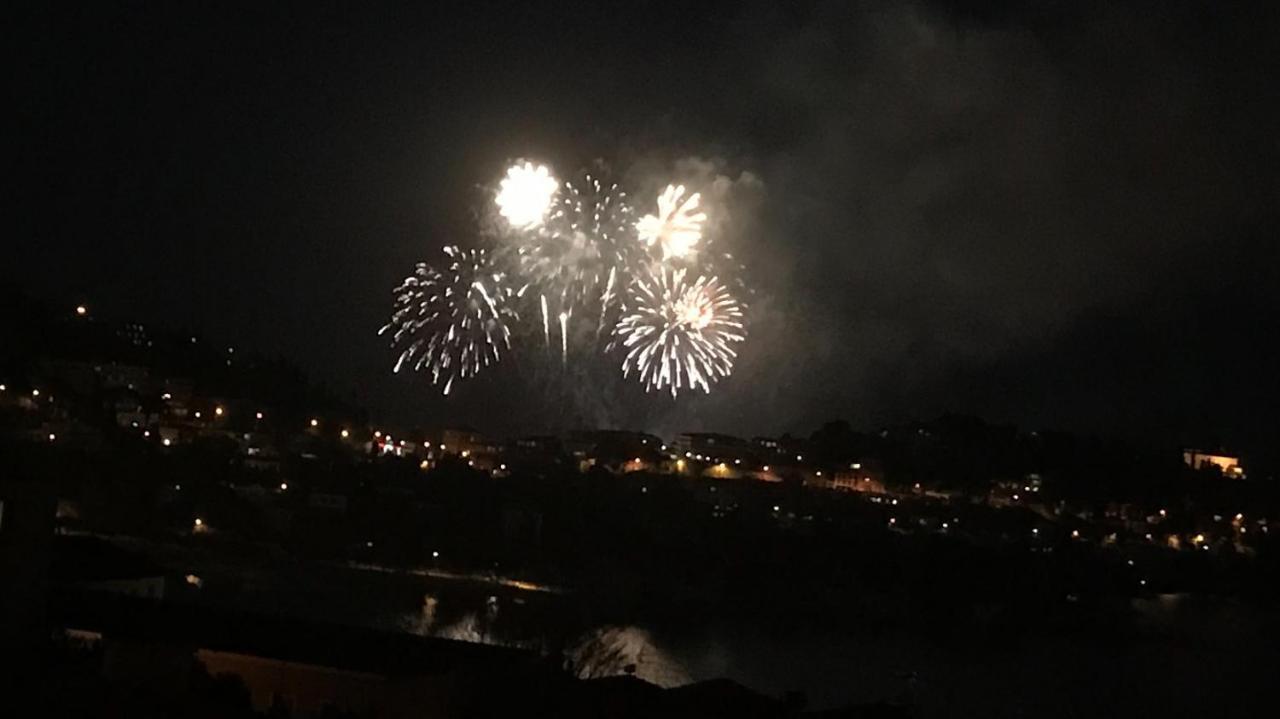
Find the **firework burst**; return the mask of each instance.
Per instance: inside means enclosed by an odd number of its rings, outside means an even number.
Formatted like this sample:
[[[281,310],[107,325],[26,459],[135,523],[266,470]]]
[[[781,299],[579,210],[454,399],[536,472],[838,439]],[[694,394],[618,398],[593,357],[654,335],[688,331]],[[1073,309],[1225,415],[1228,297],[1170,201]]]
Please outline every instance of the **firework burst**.
[[[606,316],[619,305],[621,288],[643,257],[643,247],[636,238],[634,212],[624,192],[616,185],[586,173],[580,180],[563,183],[556,203],[543,225],[533,230],[513,233],[511,237],[518,260],[518,273],[521,278],[520,295],[537,298],[545,339],[549,345],[553,321],[559,324],[562,356],[567,355],[569,324],[575,316],[596,318],[596,333],[604,329]]]
[[[495,201],[500,215],[506,219],[512,228],[524,230],[535,228],[542,225],[552,205],[559,183],[546,166],[526,162],[510,167],[500,185]]]
[[[511,347],[509,323],[517,318],[513,305],[513,295],[504,273],[495,267],[492,256],[483,250],[462,250],[454,245],[443,248],[450,260],[444,272],[424,263],[418,264],[413,275],[406,278],[396,290],[395,309],[388,323],[380,329],[379,335],[391,332],[392,346],[401,350],[393,371],[409,366],[414,371],[429,371],[433,385],[443,384],[443,393],[448,395],[455,380],[476,376],[482,368],[498,362],[503,352]]]
[[[657,273],[635,279],[629,290],[623,315],[614,328],[614,342],[626,352],[622,367],[624,376],[635,373],[647,391],[668,389],[674,398],[681,389],[701,388],[705,392],[710,392],[710,384],[731,374],[736,356],[733,346],[745,339],[742,308],[716,277],[699,276],[696,281],[687,282],[685,269],[670,271],[661,268]]]
[[[664,261],[673,258],[683,258],[694,252],[702,236],[702,227],[707,217],[705,213],[698,210],[700,202],[700,193],[694,193],[685,198],[685,186],[669,185],[657,199],[658,213],[646,215],[637,222],[636,229],[640,238],[649,246],[660,244]]]
[[[547,166],[522,161],[508,168],[480,221],[479,238],[484,249],[444,248],[448,261],[443,265],[421,264],[396,290],[392,316],[378,334],[388,334],[399,355],[394,370],[426,371],[447,396],[457,380],[473,377],[511,350],[513,330],[542,335],[548,348],[558,345],[559,367],[552,375],[560,380],[583,377],[588,365],[568,369],[571,347],[623,351],[623,377],[635,374],[647,390],[669,391],[674,398],[682,389],[710,391],[711,385],[732,373],[738,344],[745,340],[744,309],[736,297],[750,298],[740,263],[719,245],[719,231],[704,233],[707,218],[698,192],[688,194],[684,185],[669,185],[656,197],[656,213],[640,217],[619,185],[610,181],[603,165],[561,183]],[[554,354],[548,350],[540,367],[549,368]]]

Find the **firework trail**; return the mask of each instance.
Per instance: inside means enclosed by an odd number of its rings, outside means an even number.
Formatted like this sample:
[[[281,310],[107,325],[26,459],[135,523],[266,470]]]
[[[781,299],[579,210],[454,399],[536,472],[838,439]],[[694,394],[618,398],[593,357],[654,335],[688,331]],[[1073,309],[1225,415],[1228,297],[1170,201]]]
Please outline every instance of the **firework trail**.
[[[380,335],[392,332],[392,346],[401,350],[393,371],[409,366],[415,371],[428,370],[433,384],[443,384],[443,394],[449,394],[455,379],[473,377],[483,368],[498,362],[503,351],[510,348],[509,323],[517,319],[513,304],[513,294],[503,273],[494,266],[492,256],[483,250],[462,250],[455,246],[446,246],[444,251],[451,261],[444,272],[424,263],[418,264],[413,275],[406,278],[396,290],[395,309],[388,323],[379,330]]]
[[[745,339],[742,308],[717,278],[701,276],[692,283],[686,281],[686,270],[659,269],[657,273],[636,278],[628,292],[626,309],[614,329],[614,343],[626,351],[622,367],[624,378],[635,372],[647,391],[668,389],[674,398],[681,389],[701,388],[705,392],[710,392],[710,384],[731,374],[736,354],[733,345]]]
[[[647,214],[635,224],[640,239],[650,246],[660,244],[664,261],[674,258],[683,258],[694,252],[702,236],[702,227],[707,217],[705,213],[698,210],[701,195],[696,192],[684,199],[685,189],[683,185],[669,185],[657,199],[658,215]]]
[[[567,361],[568,347],[568,321],[572,314],[568,311],[561,311],[559,315],[562,349],[562,362]]]

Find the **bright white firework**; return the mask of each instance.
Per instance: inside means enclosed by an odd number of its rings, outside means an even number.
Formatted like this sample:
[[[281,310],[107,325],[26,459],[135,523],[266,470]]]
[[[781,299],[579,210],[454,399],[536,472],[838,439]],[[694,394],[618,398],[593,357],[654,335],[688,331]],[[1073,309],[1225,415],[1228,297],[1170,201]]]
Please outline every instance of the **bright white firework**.
[[[706,214],[698,210],[701,195],[696,192],[684,199],[685,189],[683,185],[669,185],[657,199],[658,213],[646,215],[637,222],[636,227],[640,239],[649,245],[660,244],[664,260],[685,257],[694,251],[702,236],[702,226],[707,218]]]
[[[504,179],[500,183],[500,190],[494,199],[500,214],[516,229],[531,229],[542,225],[552,205],[559,183],[546,166],[527,162],[522,165],[518,164],[509,168]]]
[[[483,250],[462,250],[455,246],[447,246],[443,250],[451,260],[444,272],[422,262],[418,264],[413,275],[406,278],[396,290],[395,309],[388,323],[378,331],[380,335],[392,330],[392,346],[402,349],[393,371],[409,366],[415,371],[428,370],[433,385],[443,384],[443,393],[448,395],[455,380],[476,376],[482,368],[498,362],[503,351],[510,348],[510,331],[508,323],[517,318],[512,303],[513,294],[503,273],[494,267],[491,257]]]
[[[598,312],[597,332],[603,330],[606,316],[619,304],[618,279],[632,274],[644,258],[643,247],[635,233],[635,212],[618,186],[586,173],[580,178],[563,184],[554,207],[543,225],[537,228],[512,234],[522,284],[518,294],[538,298],[546,341],[551,344],[550,331],[552,315],[560,319],[562,356],[567,354],[569,322],[574,317],[589,317]]]
[[[674,398],[681,389],[701,388],[705,392],[710,392],[710,384],[731,374],[737,354],[732,346],[745,340],[742,308],[716,277],[700,277],[692,283],[686,282],[684,269],[674,271],[660,270],[658,274],[637,278],[628,292],[626,309],[614,329],[615,343],[620,343],[626,354],[622,366],[624,377],[635,372],[647,391],[668,389]]]

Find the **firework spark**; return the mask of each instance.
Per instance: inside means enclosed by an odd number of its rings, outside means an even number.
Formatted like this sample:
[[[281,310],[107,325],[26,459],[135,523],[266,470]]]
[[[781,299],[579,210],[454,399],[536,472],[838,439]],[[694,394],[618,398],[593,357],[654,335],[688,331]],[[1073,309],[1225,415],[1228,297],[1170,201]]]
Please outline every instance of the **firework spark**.
[[[701,388],[705,392],[710,392],[710,384],[731,374],[736,354],[733,345],[745,339],[742,308],[716,277],[700,277],[692,283],[686,281],[686,271],[681,269],[673,271],[663,270],[635,280],[628,293],[626,310],[614,329],[615,342],[626,352],[622,367],[624,376],[635,372],[647,391],[668,389],[674,398],[681,389]]]
[[[495,200],[501,214],[515,229],[532,229],[542,225],[552,205],[559,183],[546,166],[526,162],[522,165],[518,164],[508,168],[505,179],[500,182],[500,188]]]
[[[445,248],[448,262],[443,268],[422,264],[397,288],[392,317],[378,334],[392,334],[391,345],[400,352],[394,368],[426,371],[447,396],[457,380],[470,378],[499,360],[512,345],[511,330],[523,327],[536,335],[538,315],[549,356],[553,356],[551,331],[558,330],[561,365],[567,368],[571,346],[601,348],[605,327],[612,328],[605,351],[623,348],[623,377],[635,372],[645,387],[677,395],[681,389],[709,388],[733,371],[737,344],[745,340],[744,311],[735,296],[751,295],[735,271],[742,267],[703,233],[706,216],[698,193],[687,194],[684,185],[669,185],[657,198],[657,213],[638,218],[624,191],[601,174],[577,174],[562,184],[547,166],[522,161],[506,170],[480,233],[488,249]]]
[[[684,199],[685,189],[683,185],[669,185],[658,198],[658,215],[647,214],[637,222],[636,229],[641,239],[650,246],[660,243],[664,260],[685,257],[694,251],[702,236],[702,226],[707,218],[705,213],[698,211],[701,195],[696,192]]]
[[[550,345],[550,328],[552,314],[560,319],[562,354],[567,354],[568,320],[575,316],[590,316],[598,312],[597,333],[604,328],[606,315],[616,308],[620,299],[616,291],[618,276],[630,276],[643,258],[643,248],[635,233],[634,209],[628,204],[626,194],[616,185],[587,173],[578,180],[564,183],[555,206],[541,227],[509,234],[518,258],[518,273],[522,283],[518,294],[538,297],[546,342]]]
[[[424,263],[418,264],[413,275],[406,278],[396,290],[395,309],[388,323],[379,330],[379,335],[392,331],[392,346],[402,349],[393,371],[409,365],[415,371],[428,370],[433,384],[443,384],[443,393],[448,395],[456,379],[474,377],[482,368],[498,362],[503,351],[510,348],[510,322],[516,319],[510,290],[505,275],[494,266],[491,256],[483,250],[462,250],[455,246],[447,246],[443,250],[450,259],[448,270],[442,271]]]

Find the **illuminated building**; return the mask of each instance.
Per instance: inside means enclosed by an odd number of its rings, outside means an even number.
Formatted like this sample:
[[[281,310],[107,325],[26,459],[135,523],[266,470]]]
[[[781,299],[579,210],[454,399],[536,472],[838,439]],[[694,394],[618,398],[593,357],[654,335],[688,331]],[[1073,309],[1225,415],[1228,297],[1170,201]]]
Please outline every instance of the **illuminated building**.
[[[880,476],[873,476],[870,470],[866,469],[853,470],[851,469],[834,472],[825,486],[834,490],[849,491],[881,494],[885,492],[885,486]]]
[[[1225,477],[1235,479],[1243,479],[1246,475],[1238,457],[1210,453],[1195,449],[1186,449],[1183,453],[1184,462],[1187,466],[1197,470],[1216,468]]]
[[[563,442],[564,447],[584,470],[594,467],[600,467],[615,472],[633,471],[652,468],[660,458],[662,440],[656,436],[640,432],[620,430],[573,431]]]
[[[730,466],[736,466],[735,461],[751,466],[757,462],[757,453],[750,442],[733,436],[715,433],[683,433],[677,437],[674,445],[679,453],[691,452],[695,458],[700,455],[712,466],[724,463]],[[714,476],[730,476],[727,471],[722,471]]]

